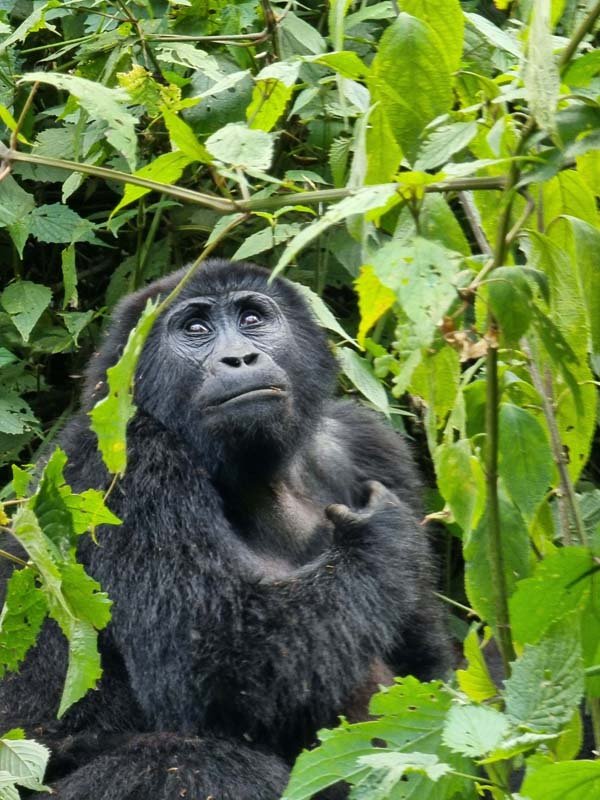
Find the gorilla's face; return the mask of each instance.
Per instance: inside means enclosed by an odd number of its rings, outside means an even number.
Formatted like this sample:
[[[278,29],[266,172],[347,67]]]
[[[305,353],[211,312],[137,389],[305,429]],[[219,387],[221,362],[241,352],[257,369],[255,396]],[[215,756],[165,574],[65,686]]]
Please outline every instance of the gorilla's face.
[[[303,359],[287,318],[276,299],[260,291],[234,290],[220,294],[192,296],[175,303],[156,324],[141,359],[136,384],[137,399],[141,407],[196,446],[212,465],[236,459],[261,470],[262,461],[282,454],[291,445],[296,446],[301,432],[302,411]]]
[[[216,422],[235,423],[240,415],[268,413],[284,414],[289,407],[291,385],[283,366],[291,340],[288,324],[275,301],[266,295],[247,291],[234,291],[220,297],[203,297],[186,300],[167,313],[164,329],[164,343],[171,350],[172,358],[183,361],[191,379],[189,402],[200,413],[208,425]]]

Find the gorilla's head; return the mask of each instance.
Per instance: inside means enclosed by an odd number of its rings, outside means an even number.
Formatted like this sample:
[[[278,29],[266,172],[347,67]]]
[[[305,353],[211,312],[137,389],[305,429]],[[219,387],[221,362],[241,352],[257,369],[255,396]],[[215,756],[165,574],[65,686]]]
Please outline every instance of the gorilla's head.
[[[324,336],[299,292],[287,281],[279,278],[269,284],[267,271],[251,264],[214,260],[206,262],[156,322],[141,354],[136,375],[135,397],[137,405],[195,448],[204,466],[218,474],[235,467],[266,472],[298,448],[307,433],[312,430],[333,387],[336,367]],[[88,408],[101,396],[106,369],[116,361],[148,298],[164,297],[184,275],[183,269],[124,299],[118,307],[106,341],[88,381],[83,404]]]

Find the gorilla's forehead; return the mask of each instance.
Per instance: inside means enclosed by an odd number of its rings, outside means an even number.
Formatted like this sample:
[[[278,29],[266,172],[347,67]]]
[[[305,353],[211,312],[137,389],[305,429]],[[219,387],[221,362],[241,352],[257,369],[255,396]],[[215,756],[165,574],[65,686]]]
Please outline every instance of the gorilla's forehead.
[[[232,305],[237,305],[241,302],[256,300],[272,303],[277,303],[277,299],[270,294],[264,292],[248,289],[250,290],[228,290],[216,293],[211,291],[190,293],[174,303],[173,306],[179,308],[191,305],[203,305],[210,307],[217,305],[223,306]]]

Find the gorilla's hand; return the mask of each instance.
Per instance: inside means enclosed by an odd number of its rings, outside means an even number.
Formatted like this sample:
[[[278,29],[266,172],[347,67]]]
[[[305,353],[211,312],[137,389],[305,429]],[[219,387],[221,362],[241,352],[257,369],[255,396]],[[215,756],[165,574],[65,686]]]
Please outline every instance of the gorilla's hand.
[[[365,485],[365,492],[366,502],[362,508],[354,510],[343,504],[333,504],[328,506],[325,511],[326,515],[334,525],[336,544],[348,544],[373,534],[379,530],[387,530],[400,524],[406,520],[407,509],[395,494],[378,481],[368,481]]]

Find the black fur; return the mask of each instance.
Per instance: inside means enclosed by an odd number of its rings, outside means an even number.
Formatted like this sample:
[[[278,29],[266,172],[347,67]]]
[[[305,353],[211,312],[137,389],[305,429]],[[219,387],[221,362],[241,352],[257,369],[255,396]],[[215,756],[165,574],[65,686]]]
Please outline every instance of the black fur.
[[[332,399],[336,368],[326,341],[298,292],[285,280],[267,283],[267,272],[252,265],[213,260],[205,265],[155,326],[140,360],[136,384],[138,411],[128,430],[128,469],[108,501],[124,525],[99,531],[99,547],[84,536],[79,557],[114,601],[113,620],[100,637],[104,674],[97,692],[91,692],[59,722],[54,719],[65,672],[66,647],[56,626],[49,622],[21,672],[0,682],[0,729],[18,725],[54,748],[49,778],[60,800],[207,800],[277,800],[285,787],[290,763],[321,727],[335,724],[337,715],[364,716],[366,697],[389,673],[412,673],[424,678],[440,675],[446,662],[447,642],[432,590],[435,572],[425,535],[417,523],[419,484],[404,444],[373,414],[356,404]],[[116,361],[148,298],[166,294],[182,276],[176,273],[122,301],[102,349],[89,366],[80,415],[66,428],[61,442],[69,454],[68,479],[76,491],[110,484],[85,414],[103,393],[106,369]],[[177,316],[195,297],[215,298],[214,314],[231,315],[231,292],[258,293],[274,304],[264,339],[253,330],[216,335],[205,346],[182,328]],[[235,382],[255,379],[281,385],[270,397],[210,410],[216,392],[228,397]]]

